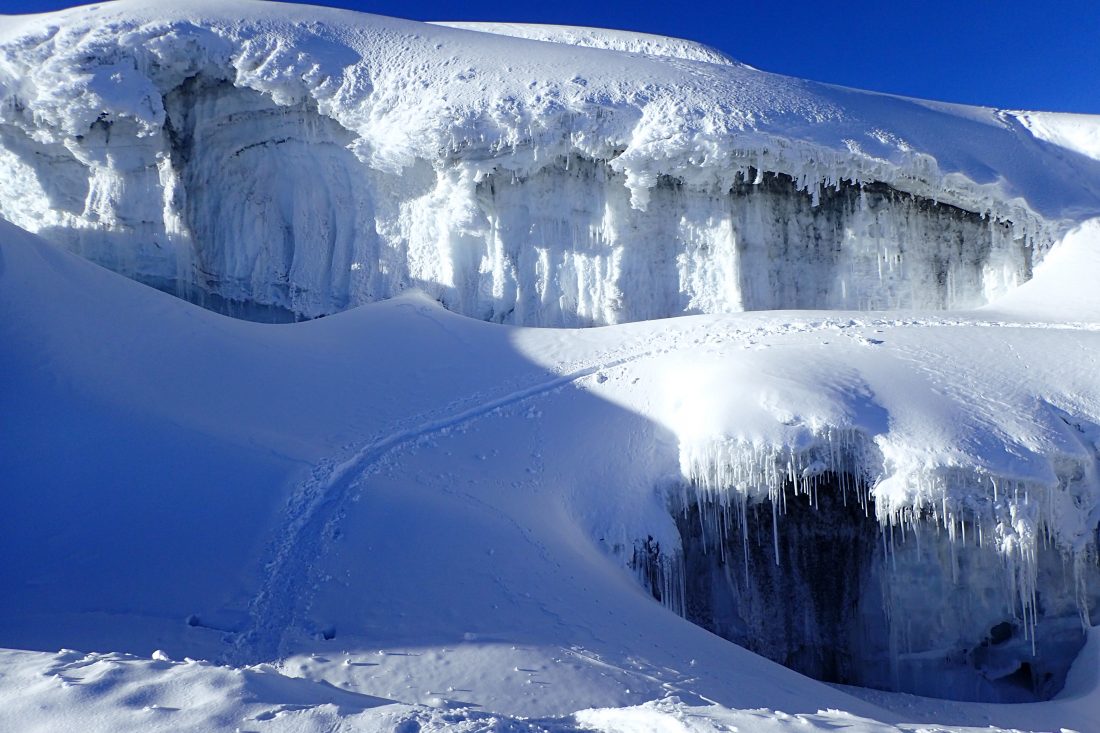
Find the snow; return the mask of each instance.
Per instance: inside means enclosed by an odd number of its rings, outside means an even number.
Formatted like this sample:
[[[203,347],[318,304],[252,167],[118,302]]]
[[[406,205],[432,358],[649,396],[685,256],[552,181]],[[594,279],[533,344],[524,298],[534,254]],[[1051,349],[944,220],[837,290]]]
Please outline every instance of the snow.
[[[1060,146],[1068,150],[1093,159],[1100,159],[1100,125],[1094,116],[1077,114],[1042,112],[1020,112],[1013,114],[1027,130],[1038,139]]]
[[[558,43],[574,46],[642,54],[731,66],[745,66],[719,51],[694,41],[638,32],[571,26],[517,23],[465,22],[437,22],[432,24],[454,28],[508,36],[543,42]]]
[[[1007,293],[987,309],[996,312],[1006,312],[1057,321],[1100,322],[1100,293],[1092,285],[1096,273],[1100,271],[1100,252],[1095,245],[1100,233],[1100,221],[1089,220],[1067,234],[1057,248],[1037,267],[1033,278],[1019,287]]]
[[[975,307],[1026,281],[1033,266],[1065,231],[1097,213],[1099,160],[1063,145],[1069,127],[1046,117],[904,99],[781,77],[729,61],[689,42],[615,31],[491,24],[431,25],[339,11],[248,2],[190,3],[186,9],[126,0],[85,9],[9,19],[0,35],[0,159],[11,173],[0,184],[0,216],[118,272],[236,314],[287,320],[324,315],[420,288],[458,313],[517,325],[590,326],[688,314],[783,308],[870,309]]]
[[[580,331],[512,330],[453,316],[427,301],[407,298],[308,323],[276,327],[226,319],[106,273],[6,227],[3,247],[4,371],[17,387],[3,391],[5,412],[20,432],[4,436],[4,474],[15,485],[36,485],[38,492],[9,497],[3,537],[5,555],[25,559],[5,569],[4,586],[23,590],[4,601],[4,643],[33,649],[62,646],[235,660],[237,664],[282,659],[279,671],[417,707],[442,696],[504,715],[567,716],[582,708],[641,704],[668,695],[703,695],[730,710],[766,707],[811,716],[824,706],[882,722],[891,718],[708,635],[644,598],[624,567],[622,551],[644,531],[668,543],[676,532],[658,491],[679,473],[683,437],[675,435],[677,409],[694,380],[676,380],[669,362],[690,354],[706,369],[723,349],[764,364],[759,381],[819,378],[832,384],[825,397],[799,408],[806,422],[851,398],[834,361],[853,361],[869,374],[895,374],[893,391],[876,381],[876,402],[922,405],[943,381],[968,384],[975,390],[927,407],[949,418],[944,434],[924,436],[924,446],[1018,427],[1028,404],[996,402],[1019,375],[1009,367],[991,389],[965,375],[982,359],[967,347],[984,338],[993,352],[1024,349],[1052,403],[1087,396],[1092,357],[1066,363],[1064,343],[1092,350],[1094,329],[984,318],[866,319],[780,314],[708,317]],[[1036,456],[1065,448],[1041,423],[998,454],[973,456],[989,463],[1031,441]],[[952,356],[913,364],[914,376],[898,379],[899,366],[920,348]],[[35,514],[49,505],[51,544],[43,547]],[[65,428],[65,462],[56,461],[58,425]],[[851,407],[867,430],[874,408]],[[941,365],[920,390],[921,365]],[[206,479],[184,468],[202,462]],[[776,420],[767,412],[756,419],[764,428]],[[97,704],[118,707],[107,694]]]
[[[679,40],[585,29],[469,24],[456,28],[275,3],[115,3],[3,21],[0,27],[0,239],[0,557],[0,629],[0,728],[18,730],[550,730],[1093,730],[1097,720],[1097,527],[1100,522],[1100,300],[1100,174],[1087,118],[978,109],[859,92],[766,74]],[[795,669],[841,682],[984,702],[953,701],[820,683]]]

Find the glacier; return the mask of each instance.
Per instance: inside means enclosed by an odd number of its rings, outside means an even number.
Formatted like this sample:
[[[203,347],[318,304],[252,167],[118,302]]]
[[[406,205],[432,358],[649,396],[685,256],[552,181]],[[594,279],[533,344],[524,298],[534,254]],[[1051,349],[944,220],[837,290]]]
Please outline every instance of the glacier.
[[[1100,357],[1100,122],[1089,116],[976,108],[870,93],[769,74],[691,41],[596,29],[492,23],[423,23],[279,3],[121,1],[51,14],[0,18],[0,412],[0,471],[7,489],[0,556],[25,558],[0,569],[0,648],[0,663],[34,700],[124,708],[137,699],[185,711],[188,730],[216,728],[180,690],[207,690],[222,718],[258,727],[609,730],[677,723],[909,729],[919,724],[1086,729],[1095,721],[1095,626],[1100,620],[1100,406],[1095,366]],[[0,722],[33,715],[0,693]],[[217,688],[247,691],[246,702],[231,706]]]
[[[128,276],[237,315],[287,319],[318,317],[419,287],[457,312],[497,322],[545,326],[601,325],[687,314],[794,308],[843,309],[957,308],[981,305],[1019,285],[1058,237],[1094,208],[1097,161],[1034,137],[1014,114],[865,94],[766,74],[689,43],[598,32],[499,25],[439,27],[426,36],[417,24],[295,9],[273,27],[258,18],[228,19],[204,4],[183,12],[119,2],[70,23],[11,23],[3,36],[0,84],[0,154],[11,173],[0,187],[0,216]]]

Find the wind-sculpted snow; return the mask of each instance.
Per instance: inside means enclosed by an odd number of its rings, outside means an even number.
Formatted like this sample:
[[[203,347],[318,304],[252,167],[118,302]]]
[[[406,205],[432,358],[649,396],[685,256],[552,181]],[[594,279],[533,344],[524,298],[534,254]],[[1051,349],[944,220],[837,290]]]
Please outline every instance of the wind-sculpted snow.
[[[693,41],[643,33],[584,27],[519,23],[467,22],[455,22],[447,21],[432,24],[455,28],[553,43],[631,53],[635,53],[731,66],[742,64],[717,50]]]
[[[187,10],[122,1],[53,15],[7,19],[0,41],[0,215],[112,269],[215,308],[255,318],[314,317],[421,288],[453,310],[483,319],[530,325],[596,325],[676,315],[776,308],[947,308],[980,305],[1024,282],[1056,237],[1085,216],[1100,212],[1100,161],[1032,135],[1020,116],[859,92],[773,75],[732,62],[688,42],[627,33],[531,26],[447,27],[323,9],[281,8],[265,3],[189,4]]]

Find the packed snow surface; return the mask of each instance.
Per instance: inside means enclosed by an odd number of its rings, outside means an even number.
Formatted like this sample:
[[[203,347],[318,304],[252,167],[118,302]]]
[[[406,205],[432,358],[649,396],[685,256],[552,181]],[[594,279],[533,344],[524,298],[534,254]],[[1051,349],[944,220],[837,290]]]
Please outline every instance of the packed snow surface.
[[[1100,170],[1095,118],[962,107],[849,90],[760,72],[690,42],[613,31],[492,24],[435,25],[277,3],[111,3],[42,16],[0,17],[0,268],[0,658],[0,728],[16,730],[540,730],[547,731],[1097,729],[1100,484]],[[986,702],[956,702],[825,684],[797,672],[836,682]],[[206,310],[133,280],[200,301]],[[302,323],[255,323],[325,315]]]

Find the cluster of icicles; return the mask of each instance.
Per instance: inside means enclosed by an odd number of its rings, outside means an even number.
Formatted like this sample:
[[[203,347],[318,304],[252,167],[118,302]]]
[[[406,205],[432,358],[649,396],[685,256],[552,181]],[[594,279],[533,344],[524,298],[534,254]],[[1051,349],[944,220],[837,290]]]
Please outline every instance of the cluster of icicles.
[[[819,490],[840,490],[843,502],[854,501],[879,523],[884,558],[892,565],[897,544],[911,539],[919,544],[923,533],[946,534],[950,548],[952,580],[959,582],[957,549],[969,542],[998,553],[1003,567],[1007,605],[1019,620],[1034,650],[1038,610],[1038,561],[1040,547],[1058,549],[1072,564],[1077,605],[1084,626],[1089,624],[1084,568],[1096,547],[1085,547],[1060,533],[1055,518],[1064,502],[1080,505],[1064,477],[1054,486],[1002,479],[974,470],[939,468],[886,481],[885,463],[875,443],[859,430],[827,428],[816,432],[813,444],[804,449],[754,444],[728,438],[681,448],[681,467],[685,479],[669,498],[671,507],[683,512],[696,505],[704,545],[725,553],[726,543],[735,536],[746,546],[744,574],[748,579],[749,505],[768,500],[772,513],[773,546],[777,564],[781,564],[779,535],[789,496],[804,495],[816,509]],[[684,560],[681,552],[662,552],[644,580],[670,609],[684,616],[686,607]],[[904,485],[908,501],[904,503],[889,495]]]

